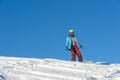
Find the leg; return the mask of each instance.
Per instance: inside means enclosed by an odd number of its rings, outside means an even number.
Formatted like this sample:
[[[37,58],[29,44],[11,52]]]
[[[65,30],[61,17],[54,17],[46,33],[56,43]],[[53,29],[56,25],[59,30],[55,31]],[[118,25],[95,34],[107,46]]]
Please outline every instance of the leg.
[[[71,51],[71,55],[72,55],[71,61],[75,61],[76,55],[74,48],[73,46],[70,51]]]
[[[79,51],[78,47],[75,47],[76,54],[78,55],[78,58],[81,63],[83,60],[80,50]]]

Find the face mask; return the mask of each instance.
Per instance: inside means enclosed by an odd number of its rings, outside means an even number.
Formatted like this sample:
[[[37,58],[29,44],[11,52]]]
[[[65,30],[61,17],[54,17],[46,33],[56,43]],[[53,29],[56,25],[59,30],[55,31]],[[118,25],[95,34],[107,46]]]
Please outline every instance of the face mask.
[[[74,34],[70,34],[70,37],[74,37],[75,35]]]

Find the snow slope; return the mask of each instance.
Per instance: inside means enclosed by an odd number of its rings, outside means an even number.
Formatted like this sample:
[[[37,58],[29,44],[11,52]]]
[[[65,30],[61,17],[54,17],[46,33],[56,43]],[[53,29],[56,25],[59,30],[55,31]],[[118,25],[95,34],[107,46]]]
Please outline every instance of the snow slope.
[[[40,59],[28,58],[24,58],[6,57],[0,57],[0,80],[120,80],[120,64],[115,64],[99,63],[101,62],[95,63],[85,63],[73,62],[60,60],[54,59]]]

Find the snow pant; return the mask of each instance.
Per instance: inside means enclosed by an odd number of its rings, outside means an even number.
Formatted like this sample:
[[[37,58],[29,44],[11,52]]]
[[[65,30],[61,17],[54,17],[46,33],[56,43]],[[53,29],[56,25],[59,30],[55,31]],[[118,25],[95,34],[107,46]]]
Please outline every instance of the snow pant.
[[[81,63],[83,61],[81,53],[77,46],[72,46],[70,50],[72,55],[71,61],[76,61],[75,57],[76,59],[76,54],[78,57],[78,59]]]

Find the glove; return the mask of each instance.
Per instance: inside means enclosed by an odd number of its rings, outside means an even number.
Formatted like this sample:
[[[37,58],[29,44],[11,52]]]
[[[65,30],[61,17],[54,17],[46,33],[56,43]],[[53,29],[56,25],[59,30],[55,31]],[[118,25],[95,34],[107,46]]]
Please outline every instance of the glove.
[[[69,48],[66,46],[66,50],[69,50],[71,49],[67,49]]]
[[[80,44],[80,48],[83,48],[82,44],[81,46]]]

